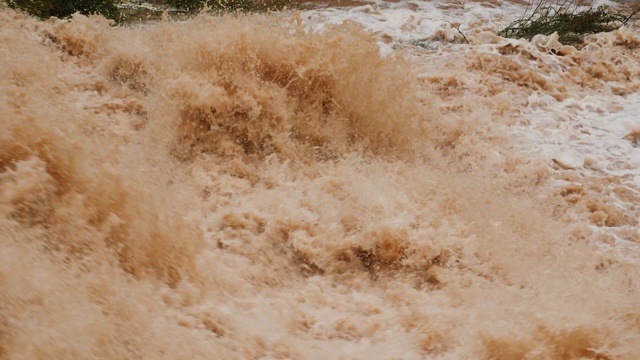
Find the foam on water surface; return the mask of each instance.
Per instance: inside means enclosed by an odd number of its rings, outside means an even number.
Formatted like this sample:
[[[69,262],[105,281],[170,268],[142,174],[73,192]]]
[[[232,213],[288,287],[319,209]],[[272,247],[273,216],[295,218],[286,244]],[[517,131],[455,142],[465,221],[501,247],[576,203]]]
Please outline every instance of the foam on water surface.
[[[640,357],[638,199],[638,32],[634,28],[591,37],[583,50],[563,46],[553,37],[539,37],[531,42],[501,39],[487,31],[517,15],[522,5],[496,2],[410,2],[353,8],[314,10],[290,15],[206,17],[134,28],[112,27],[102,18],[77,16],[70,21],[38,21],[0,8],[0,300],[0,359],[84,358],[365,359],[634,359]],[[461,44],[456,23],[472,44]]]

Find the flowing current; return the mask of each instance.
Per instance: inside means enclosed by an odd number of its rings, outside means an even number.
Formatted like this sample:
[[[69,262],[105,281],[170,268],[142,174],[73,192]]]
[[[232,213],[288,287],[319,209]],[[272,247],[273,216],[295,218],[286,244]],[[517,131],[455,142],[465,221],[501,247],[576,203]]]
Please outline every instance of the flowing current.
[[[501,39],[489,31],[518,17],[525,5],[505,1],[443,2],[401,2],[266,15],[202,16],[183,22],[167,21],[130,27],[112,27],[105,18],[76,16],[71,20],[40,21],[0,6],[0,359],[640,359],[640,37],[637,25],[590,37],[581,49],[560,44],[555,37],[537,37],[533,41]]]

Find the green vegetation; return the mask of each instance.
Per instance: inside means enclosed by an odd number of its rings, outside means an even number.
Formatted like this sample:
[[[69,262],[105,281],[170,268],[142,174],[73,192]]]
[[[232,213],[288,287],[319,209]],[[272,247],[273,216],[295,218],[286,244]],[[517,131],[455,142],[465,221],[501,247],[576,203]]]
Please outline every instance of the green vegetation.
[[[30,14],[38,17],[44,19],[51,17],[65,18],[77,12],[87,15],[94,14],[100,14],[107,18],[114,19],[118,19],[118,10],[113,0],[7,0],[8,5],[13,8],[20,9]]]
[[[238,11],[243,12],[254,12],[277,11],[291,5],[291,0],[170,0],[169,3],[179,9],[191,12],[200,11],[206,4],[211,11],[218,12],[234,12]]]
[[[183,18],[199,12],[206,6],[208,10],[215,13],[230,12],[257,12],[278,11],[292,6],[292,0],[164,0],[151,1],[152,4],[145,3],[141,4],[124,0],[4,0],[0,0],[0,4],[6,3],[9,7],[21,10],[39,18],[44,19],[51,17],[66,18],[77,12],[85,15],[98,14],[121,23],[128,23],[161,19],[163,11],[168,11],[179,18]]]
[[[580,43],[584,35],[613,31],[627,24],[631,18],[640,12],[640,8],[625,13],[602,6],[596,8],[592,7],[582,9],[576,5],[575,0],[566,0],[560,3],[556,3],[549,0],[540,0],[535,6],[531,6],[523,16],[498,32],[500,36],[511,38],[524,38],[530,40],[537,34],[550,35],[557,31],[559,37],[559,41],[565,44],[575,44]]]

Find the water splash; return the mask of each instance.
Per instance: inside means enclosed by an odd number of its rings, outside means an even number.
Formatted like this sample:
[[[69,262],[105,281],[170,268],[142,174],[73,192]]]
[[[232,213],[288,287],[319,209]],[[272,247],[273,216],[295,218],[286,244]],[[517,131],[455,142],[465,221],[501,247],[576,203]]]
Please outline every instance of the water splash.
[[[453,359],[466,358],[638,358],[638,263],[596,248],[600,236],[589,219],[557,189],[555,181],[567,173],[513,142],[513,131],[535,93],[562,95],[561,86],[589,93],[591,84],[635,84],[610,71],[611,79],[597,76],[590,66],[598,59],[577,51],[564,60],[521,42],[475,44],[464,54],[445,48],[437,57],[405,52],[381,58],[375,39],[355,24],[331,26],[321,34],[306,31],[304,22],[268,16],[201,17],[192,21],[131,28],[113,28],[102,18],[77,16],[73,20],[40,22],[3,8],[0,12],[0,219],[0,358],[434,358]],[[631,67],[634,60],[618,43],[599,42],[619,51],[616,60]],[[548,69],[549,75],[537,77],[533,69]],[[567,67],[581,76],[561,76]],[[615,36],[636,39],[635,34],[619,33]]]

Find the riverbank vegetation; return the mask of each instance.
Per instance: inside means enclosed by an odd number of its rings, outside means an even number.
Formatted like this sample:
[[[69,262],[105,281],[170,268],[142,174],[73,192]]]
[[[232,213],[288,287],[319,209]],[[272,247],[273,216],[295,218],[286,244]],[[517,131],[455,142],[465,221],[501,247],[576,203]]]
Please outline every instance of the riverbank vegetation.
[[[285,0],[202,0],[170,0],[169,4],[176,8],[190,12],[197,12],[201,10],[206,6],[210,11],[219,12],[234,12],[238,11],[243,12],[255,12],[278,11],[283,9],[291,5],[291,1]]]
[[[158,19],[165,13],[179,17],[194,15],[205,9],[210,12],[217,13],[242,12],[259,12],[278,11],[288,8],[295,8],[296,4],[289,0],[159,0],[147,2],[137,1],[99,0],[5,0],[6,4],[12,8],[21,10],[42,19],[47,19],[51,17],[66,18],[77,12],[85,15],[98,14],[110,19],[114,20],[118,23],[128,23]]]
[[[84,14],[100,14],[107,18],[116,20],[119,16],[119,10],[113,0],[6,0],[9,7],[22,10],[32,15],[43,19],[47,19],[51,17],[66,18],[77,12]]]
[[[626,11],[613,9],[605,6],[593,7],[579,6],[575,0],[566,0],[560,3],[549,0],[541,0],[530,6],[522,17],[497,32],[499,36],[511,38],[523,38],[530,40],[536,35],[540,34],[545,35],[558,34],[560,42],[564,44],[579,44],[585,35],[614,31],[628,24],[630,20],[640,12],[640,7]]]

